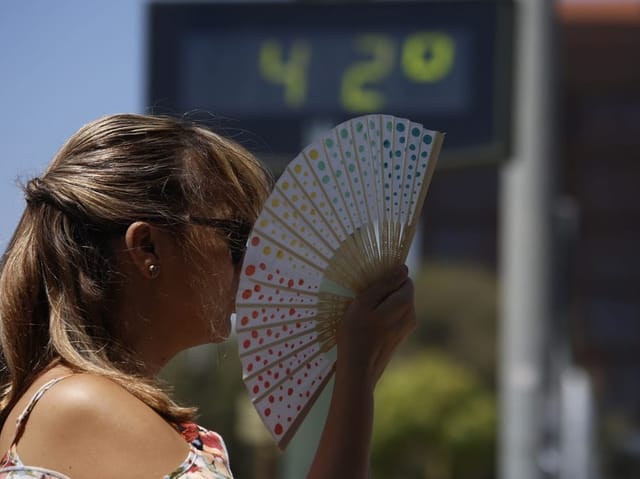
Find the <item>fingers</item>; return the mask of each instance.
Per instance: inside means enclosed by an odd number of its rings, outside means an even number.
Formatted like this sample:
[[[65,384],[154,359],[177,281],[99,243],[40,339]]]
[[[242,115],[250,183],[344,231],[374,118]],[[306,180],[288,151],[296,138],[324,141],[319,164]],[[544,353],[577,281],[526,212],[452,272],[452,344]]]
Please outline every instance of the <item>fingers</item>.
[[[395,268],[392,272],[371,285],[359,295],[358,300],[364,306],[370,307],[372,309],[376,308],[379,305],[389,296],[399,289],[408,278],[408,269],[405,264]]]
[[[412,280],[408,276],[407,266],[399,266],[381,280],[374,283],[356,297],[347,310],[338,330],[338,353],[339,361],[345,371],[361,374],[365,371],[375,383],[382,373],[395,350],[416,327],[416,317],[414,303],[414,288]]]
[[[391,314],[392,312],[402,308],[410,309],[414,307],[414,289],[413,282],[410,278],[406,278],[398,287],[391,291],[389,293],[376,307],[376,311],[383,315]]]

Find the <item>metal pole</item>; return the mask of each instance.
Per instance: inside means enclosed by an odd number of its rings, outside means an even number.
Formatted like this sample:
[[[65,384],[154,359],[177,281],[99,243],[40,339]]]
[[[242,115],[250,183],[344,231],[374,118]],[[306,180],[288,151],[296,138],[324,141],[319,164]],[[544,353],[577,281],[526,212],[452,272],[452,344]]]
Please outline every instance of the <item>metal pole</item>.
[[[553,74],[551,49],[554,36],[552,0],[517,0],[516,4],[515,49],[514,61],[515,69],[513,158],[502,167],[500,190],[500,225],[501,328],[500,347],[500,389],[499,472],[502,479],[538,479],[542,475],[537,462],[540,445],[541,419],[541,389],[543,377],[543,348],[547,322],[552,313],[552,300],[550,288],[551,235],[552,165],[552,98]]]

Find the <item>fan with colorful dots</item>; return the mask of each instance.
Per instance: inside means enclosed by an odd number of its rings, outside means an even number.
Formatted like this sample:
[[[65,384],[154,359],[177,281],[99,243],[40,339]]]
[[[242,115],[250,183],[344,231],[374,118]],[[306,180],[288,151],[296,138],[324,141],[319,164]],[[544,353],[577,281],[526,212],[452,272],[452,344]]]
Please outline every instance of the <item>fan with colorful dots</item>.
[[[256,410],[280,447],[285,447],[333,373],[335,361],[335,336],[340,319],[354,296],[366,286],[406,259],[442,142],[444,134],[424,129],[420,124],[387,115],[366,115],[340,124],[301,152],[287,167],[276,183],[255,224],[247,246],[236,301],[236,326],[244,381]]]

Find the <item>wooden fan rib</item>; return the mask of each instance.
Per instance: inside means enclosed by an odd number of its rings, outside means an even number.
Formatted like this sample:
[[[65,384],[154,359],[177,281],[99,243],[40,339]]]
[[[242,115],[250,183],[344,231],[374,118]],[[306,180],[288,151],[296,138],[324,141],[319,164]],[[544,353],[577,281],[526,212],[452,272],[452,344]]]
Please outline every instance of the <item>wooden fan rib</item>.
[[[344,255],[348,258],[351,265],[357,267],[354,275],[350,270],[344,278],[345,284],[351,285],[358,284],[358,280],[366,273],[362,268],[362,256],[358,247],[359,238],[356,234],[358,229],[352,217],[350,209],[347,205],[344,194],[338,182],[335,169],[324,141],[321,144],[323,149],[325,158],[327,158],[327,163],[336,185],[336,189],[338,193],[344,209],[345,209],[347,218],[350,224],[344,227],[348,232],[350,226],[353,233],[347,234],[346,246]],[[331,139],[336,142],[343,162],[344,158],[339,139],[335,137]],[[332,202],[331,206],[337,217],[338,213],[334,208]],[[349,242],[350,237],[354,242]],[[349,176],[345,171],[345,176]],[[362,249],[362,244],[359,245]],[[337,263],[334,260],[333,264]]]
[[[427,192],[429,188],[432,177],[435,170],[444,138],[443,134],[436,131],[432,131],[433,141],[428,158],[427,168],[423,175],[423,179],[415,206],[407,232],[412,239],[417,226],[417,221],[420,216]],[[403,254],[406,259],[410,246],[410,242],[405,240],[404,245]]]
[[[366,232],[362,235],[365,254],[364,264],[366,269],[365,276],[366,279],[371,278],[372,273],[369,267],[375,262],[375,252],[377,244],[375,235],[373,235],[372,220],[369,214],[370,211],[367,193],[363,186],[360,190],[362,197],[364,205],[362,213],[359,206],[356,207],[358,212],[361,226],[360,229]],[[363,175],[361,161],[357,153],[357,147],[355,143],[356,133],[354,130],[354,121],[348,122],[349,134],[348,137],[348,144],[353,157],[354,157],[353,163],[357,172],[357,178],[361,186],[366,184],[365,175]],[[351,195],[356,199],[358,195],[354,186],[351,174],[347,174],[348,178]],[[344,159],[346,155],[342,140],[338,141],[341,155]],[[362,217],[364,213],[367,217]]]
[[[322,193],[327,204],[341,229],[344,239],[348,239],[350,236],[346,227],[343,223],[342,220],[335,209],[331,200],[327,195],[329,194],[320,186],[321,182],[315,170],[311,164],[310,158],[303,152],[303,157],[309,169],[312,173],[316,182],[319,186],[319,189]],[[357,274],[351,269],[344,269],[344,276],[347,280],[346,284],[353,283],[357,278]],[[356,258],[357,256],[355,251],[352,257]],[[311,200],[315,207],[316,205],[315,201]],[[335,261],[331,264],[335,266]]]
[[[322,310],[335,303],[340,303],[344,300],[351,300],[352,296],[341,295],[334,292],[314,291],[294,289],[287,286],[260,281],[259,283],[256,280],[252,279],[247,281],[250,284],[260,284],[268,287],[272,287],[276,290],[295,293],[297,296],[289,296],[288,299],[295,299],[297,302],[279,303],[271,303],[257,302],[242,298],[238,303],[242,309],[252,309],[289,308],[318,309]],[[253,290],[245,284],[238,289],[240,290],[246,289]],[[268,291],[260,293],[270,293]]]
[[[436,167],[439,154],[444,136],[442,133],[435,131],[424,130],[423,133],[428,132],[432,137],[432,144],[425,149],[428,150],[428,154],[426,164],[426,170],[422,174],[423,176],[422,183],[418,192],[413,212],[411,215],[410,224],[415,223],[420,216],[421,212],[430,182]],[[421,145],[420,154],[422,154],[423,150]]]
[[[366,141],[366,160],[369,165],[369,170],[371,174],[371,194],[373,198],[373,204],[369,205],[372,216],[375,217],[375,222],[370,225],[370,235],[374,238],[372,242],[374,249],[374,253],[372,261],[372,265],[374,268],[374,275],[378,276],[383,255],[383,248],[381,240],[381,234],[382,216],[380,206],[380,200],[381,196],[380,191],[380,165],[376,163],[373,153],[371,151],[370,141]],[[366,138],[369,138],[368,133]],[[367,132],[369,127],[367,125]]]
[[[385,115],[381,117],[381,137],[383,145],[383,159],[386,170],[384,174],[384,207],[387,217],[385,236],[386,236],[385,261],[386,268],[391,268],[395,263],[397,241],[394,235],[395,227],[397,220],[395,213],[394,203],[395,181],[394,175],[395,161],[394,155],[395,137],[395,118]]]
[[[364,278],[370,277],[368,253],[371,249],[371,242],[367,237],[370,230],[366,228],[367,222],[361,217],[359,208],[357,205],[357,195],[352,182],[351,176],[346,165],[347,162],[342,141],[340,139],[340,133],[330,139],[335,142],[342,164],[345,168],[346,181],[348,185],[348,192],[353,201],[357,216],[358,221],[356,222],[348,207],[343,189],[338,181],[334,165],[326,146],[326,138],[322,145],[325,158],[328,158],[328,164],[332,175],[336,180],[336,189],[340,196],[340,199],[345,209],[348,220],[353,231],[351,238],[346,240],[346,244],[341,248],[340,253],[346,263],[357,266],[355,275],[350,271],[348,275],[341,280],[337,277],[336,279],[343,282],[353,288],[359,289]],[[343,124],[333,129],[334,133],[345,126]],[[355,163],[359,169],[357,154]],[[363,230],[368,234],[362,234]],[[333,261],[333,265],[339,261]],[[365,254],[361,254],[364,250]]]
[[[320,292],[316,294],[309,294],[306,296],[317,300],[315,303],[297,303],[275,304],[253,303],[243,303],[241,308],[236,315],[243,316],[245,310],[252,312],[258,310],[266,312],[269,311],[273,314],[283,314],[282,311],[287,309],[302,310],[305,315],[291,319],[276,320],[270,321],[260,324],[251,323],[244,327],[242,325],[236,326],[236,332],[243,333],[256,329],[267,329],[280,326],[287,324],[305,323],[313,320],[317,323],[320,324],[329,319],[337,312],[342,312],[353,298],[333,293]],[[298,306],[302,304],[303,307]]]
[[[257,285],[273,288],[286,293],[296,293],[296,295],[319,300],[318,304],[322,303],[322,298],[326,296],[327,293],[320,290],[314,291],[307,289],[292,287],[278,283],[275,283],[258,279],[251,279],[250,282]],[[265,307],[268,306],[261,303],[255,303],[244,301],[241,303],[243,307]],[[344,298],[352,298],[352,295],[342,294],[342,295],[334,292],[333,296]],[[273,304],[272,307],[283,307],[283,304]],[[290,307],[294,304],[308,304],[306,303],[287,303]]]
[[[386,248],[385,263],[390,267],[406,260],[405,247],[408,243],[404,237],[408,214],[404,209],[404,198],[413,187],[416,175],[412,175],[412,181],[410,185],[407,184],[408,167],[407,154],[409,145],[411,141],[411,122],[405,119],[388,116],[381,119],[384,124],[382,139],[388,147],[384,156],[388,171],[383,177],[387,190],[384,194],[384,210],[390,213],[390,220],[387,224],[384,233]]]
[[[403,215],[403,222],[406,226],[411,223],[411,201],[413,197],[413,192],[415,188],[417,166],[421,147],[421,139],[424,128],[420,124],[409,122],[407,128],[407,147],[405,151],[405,158],[403,174],[403,178],[407,179],[410,178],[408,192],[410,195],[404,207],[406,210]],[[408,157],[410,161],[406,161]]]
[[[342,164],[345,170],[344,174],[347,179],[348,188],[348,192],[353,202],[355,211],[353,215],[357,217],[357,227],[350,213],[349,215],[349,216],[354,226],[354,230],[362,227],[366,222],[366,217],[363,216],[358,205],[357,198],[358,196],[353,184],[351,175],[349,171],[348,161],[351,161],[346,154],[344,145],[339,132],[336,136],[336,144]],[[340,190],[342,198],[346,207],[346,203],[341,187]],[[349,137],[348,144],[352,146],[351,137]],[[354,164],[357,164],[357,157],[356,160]],[[346,127],[342,126],[343,127],[346,131]],[[340,130],[340,127],[336,128]],[[353,151],[353,148],[349,149]],[[348,208],[348,214],[350,211]]]
[[[377,181],[376,172],[373,166],[370,140],[368,126],[369,116],[358,118],[350,121],[351,137],[353,140],[353,148],[357,159],[356,164],[359,181],[363,188],[364,200],[368,218],[365,228],[366,228],[369,245],[367,262],[369,271],[367,280],[372,279],[376,274],[376,264],[379,260],[381,251],[376,226],[379,219],[378,215],[379,213],[377,206],[371,199],[376,197],[375,193],[377,189]],[[356,130],[359,122],[362,126],[361,131]],[[362,151],[359,150],[359,146],[362,146]]]
[[[369,151],[368,152],[369,161],[372,166],[373,185],[375,189],[375,197],[377,200],[375,203],[377,213],[376,215],[378,222],[382,222],[384,218],[384,210],[380,204],[380,199],[382,196],[382,175],[381,171],[382,165],[379,157],[380,153],[379,148],[376,147],[375,151],[371,151],[373,150],[372,146],[380,144],[380,140],[375,129],[372,135],[370,123],[371,121],[374,125],[379,118],[379,115],[366,115],[365,125],[367,130],[367,137],[366,146]],[[380,238],[380,233],[378,232],[379,240]]]
[[[369,262],[374,264],[380,257],[380,248],[378,235],[376,234],[375,225],[379,219],[377,205],[371,203],[370,198],[375,198],[377,189],[377,180],[371,156],[371,146],[369,142],[368,129],[367,122],[369,117],[360,117],[349,122],[353,149],[356,159],[355,163],[358,170],[358,174],[361,185],[373,184],[372,188],[363,188],[365,205],[369,221],[365,222],[370,245],[370,257]],[[357,127],[357,121],[362,125],[362,133],[358,132]],[[358,143],[360,141],[363,148],[363,152],[359,152]],[[363,164],[366,164],[366,171],[369,178],[365,177]]]
[[[388,235],[388,266],[390,267],[398,261],[398,252],[397,250],[399,238],[396,236],[398,220],[397,213],[397,209],[394,204],[396,195],[398,193],[397,188],[395,171],[396,163],[395,153],[396,141],[396,119],[392,117],[385,117],[384,121],[386,130],[390,130],[386,138],[389,143],[389,147],[387,157],[387,161],[389,166],[389,170],[387,174],[387,180],[389,185],[388,196],[388,208],[390,213],[390,217]]]
[[[375,151],[370,151],[370,156],[376,175],[376,197],[378,200],[376,204],[378,211],[378,234],[380,249],[380,265],[382,270],[388,268],[387,262],[388,248],[388,220],[386,210],[384,203],[384,170],[383,166],[384,152],[382,148],[383,136],[382,115],[371,115],[367,117],[367,127],[368,135],[370,140],[369,145],[370,149],[375,146]],[[376,129],[372,129],[372,123]]]
[[[395,221],[392,230],[392,244],[396,245],[394,252],[394,262],[399,261],[399,248],[401,237],[401,227],[406,221],[402,214],[402,201],[408,166],[406,159],[408,143],[407,139],[409,122],[404,119],[396,118],[393,120],[392,133],[392,176],[392,198],[391,196],[393,216]],[[400,131],[399,127],[400,125],[404,126]],[[404,136],[404,142],[400,141]],[[395,173],[401,168],[401,172]]]
[[[366,190],[363,194],[367,216],[369,221],[365,221],[360,214],[360,209],[356,206],[361,225],[358,236],[363,240],[356,243],[361,248],[354,251],[355,256],[350,256],[354,262],[359,257],[358,263],[362,264],[359,280],[360,285],[367,283],[375,274],[375,265],[378,261],[380,248],[375,226],[371,220],[377,221],[377,214],[371,215],[372,210],[368,196],[370,191]],[[361,185],[369,184],[372,179],[375,186],[377,182],[372,166],[371,153],[371,147],[368,134],[368,116],[360,120],[363,125],[363,134],[358,134],[354,129],[354,121],[349,122],[350,140],[355,159],[354,164],[358,173],[358,179]],[[347,174],[351,196],[357,197],[351,176]],[[365,179],[362,164],[364,156],[368,171],[371,175],[371,179]],[[338,140],[339,149],[343,162],[345,162],[345,155],[342,141]],[[355,139],[361,142],[365,152],[359,152]]]
[[[304,188],[296,174],[290,171],[290,175],[300,191],[304,194],[307,200],[314,208],[318,212],[322,211],[317,203],[309,196],[308,192]],[[327,229],[333,235],[338,245],[342,244],[344,240],[342,240],[333,232],[333,228],[326,220],[323,215],[319,215]],[[345,277],[349,277],[349,270],[342,267],[342,265],[334,265],[332,260],[327,263],[338,268],[338,273]],[[312,173],[317,184],[319,184],[319,179],[305,156],[303,156],[307,162],[307,167]],[[327,205],[332,203],[326,195],[327,193],[320,187],[319,188]],[[338,219],[335,211],[333,211],[335,218],[343,229],[345,240],[349,238],[345,231],[343,226]],[[314,232],[321,236],[317,229],[313,227]],[[336,249],[332,248],[335,254]]]
[[[399,240],[400,252],[400,258],[404,263],[408,254],[417,226],[416,217],[411,215],[416,212],[414,208],[412,213],[412,201],[414,201],[414,193],[419,172],[418,171],[419,159],[422,152],[423,136],[425,131],[422,125],[409,122],[409,129],[408,138],[411,140],[406,144],[410,155],[414,155],[415,159],[411,158],[411,162],[405,162],[404,176],[406,179],[409,174],[409,167],[413,166],[409,191],[411,196],[408,198],[406,216]],[[414,129],[418,130],[417,134],[413,133]],[[414,146],[414,150],[410,150],[410,146]],[[414,136],[416,140],[412,139]]]
[[[364,248],[362,237],[359,232],[355,232],[342,243],[342,247],[337,251],[326,274],[334,281],[352,290],[359,290],[363,280],[366,276],[367,262],[366,257],[360,253]]]

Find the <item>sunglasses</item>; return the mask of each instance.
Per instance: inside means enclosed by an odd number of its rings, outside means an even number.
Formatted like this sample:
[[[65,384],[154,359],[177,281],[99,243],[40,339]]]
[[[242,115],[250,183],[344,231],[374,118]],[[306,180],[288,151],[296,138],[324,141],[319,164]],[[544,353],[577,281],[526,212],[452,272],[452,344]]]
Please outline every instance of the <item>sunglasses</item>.
[[[214,228],[221,231],[224,235],[226,241],[231,254],[232,263],[237,266],[242,262],[246,249],[246,244],[252,229],[252,224],[244,220],[222,219],[218,219],[190,216],[189,221],[195,224]]]

